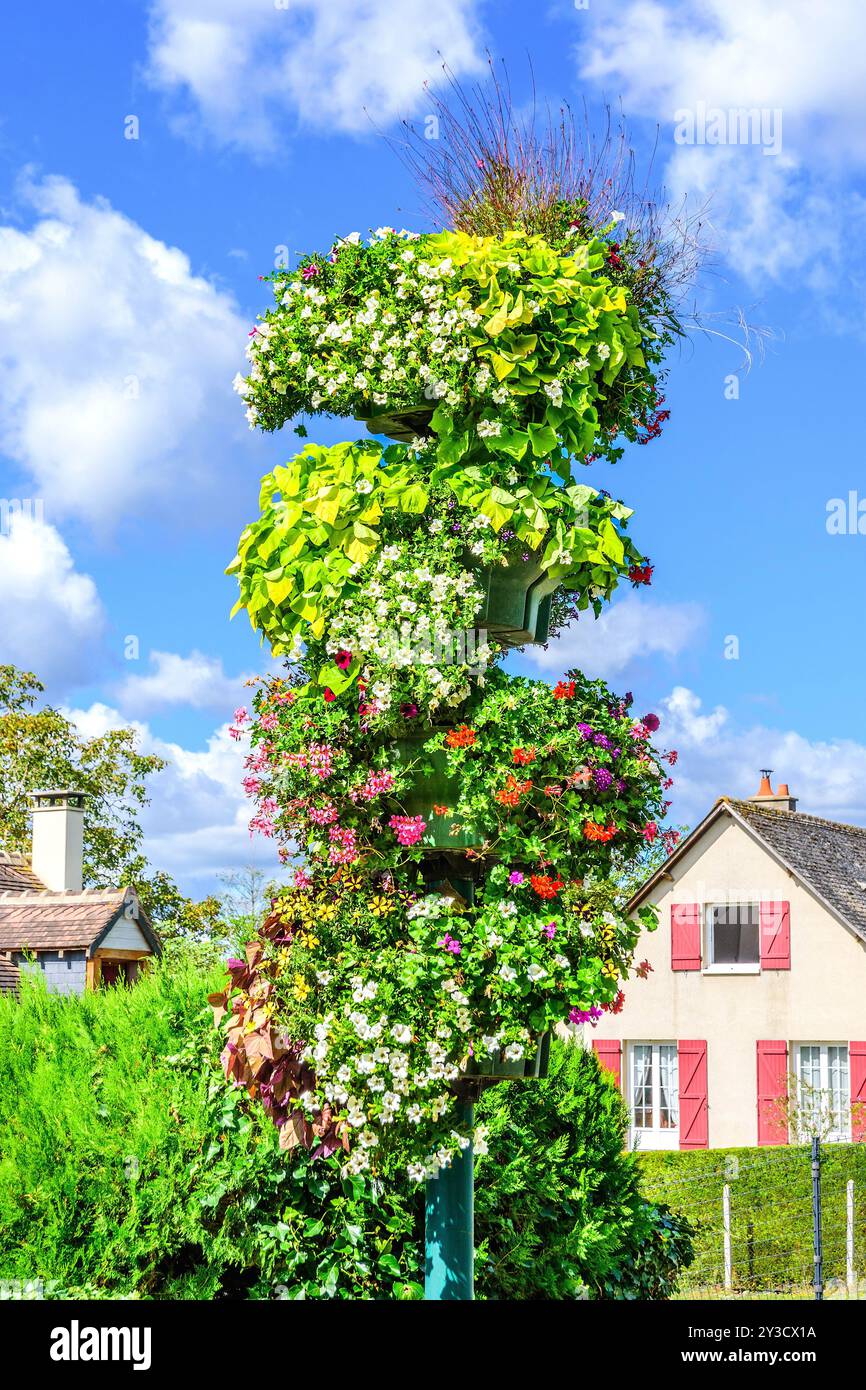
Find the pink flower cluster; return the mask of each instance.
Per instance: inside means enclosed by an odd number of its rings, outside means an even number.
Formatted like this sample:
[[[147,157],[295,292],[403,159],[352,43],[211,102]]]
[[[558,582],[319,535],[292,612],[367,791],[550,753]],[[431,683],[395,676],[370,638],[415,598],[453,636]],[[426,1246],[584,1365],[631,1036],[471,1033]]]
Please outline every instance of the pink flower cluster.
[[[279,809],[277,801],[273,798],[265,798],[261,803],[258,813],[251,819],[249,824],[250,832],[258,831],[268,837],[272,837],[275,833],[274,817]]]
[[[286,755],[286,762],[291,766],[308,769],[312,775],[321,779],[325,779],[332,775],[335,751],[330,745],[318,744],[313,743],[307,750],[296,753],[290,753]]]
[[[393,815],[388,824],[395,832],[397,840],[401,845],[409,847],[418,843],[426,830],[426,823],[421,816],[410,817]]]
[[[377,796],[390,790],[394,783],[394,775],[388,771],[370,771],[364,784],[358,791],[356,795],[368,802]]]
[[[310,820],[316,825],[321,827],[332,824],[338,817],[338,811],[333,805],[329,805],[321,808],[311,807],[308,812]]]
[[[329,861],[333,864],[352,864],[357,858],[357,839],[356,832],[351,829],[345,829],[338,826],[331,826],[329,837],[331,844],[329,852]]]

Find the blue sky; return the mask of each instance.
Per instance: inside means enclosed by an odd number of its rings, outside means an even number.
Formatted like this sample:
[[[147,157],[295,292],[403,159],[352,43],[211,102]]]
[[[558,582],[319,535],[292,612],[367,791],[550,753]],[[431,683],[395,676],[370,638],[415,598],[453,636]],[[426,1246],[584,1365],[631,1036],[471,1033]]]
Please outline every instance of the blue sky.
[[[0,80],[0,499],[30,502],[30,515],[0,525],[0,659],[33,669],[86,731],[131,721],[172,766],[155,782],[147,823],[149,854],[194,893],[210,887],[217,873],[252,860],[271,866],[273,847],[248,840],[238,755],[225,724],[265,656],[243,618],[228,623],[234,585],[222,575],[240,529],[255,513],[259,476],[296,450],[296,438],[250,434],[231,384],[277,248],[327,247],[335,234],[385,225],[426,226],[415,187],[381,134],[430,111],[422,80],[437,77],[440,51],[465,83],[483,71],[485,48],[507,61],[518,101],[529,96],[527,54],[540,99],[622,103],[641,161],[655,143],[656,177],[705,213],[710,257],[691,298],[711,333],[694,327],[671,360],[666,433],[597,479],[635,508],[634,533],[657,567],[651,592],[621,597],[598,625],[583,622],[558,645],[515,666],[551,678],[575,662],[634,692],[641,710],[658,709],[667,743],[680,749],[674,816],[692,822],[721,794],[749,794],[766,764],[801,797],[801,809],[866,823],[866,730],[862,716],[866,658],[861,636],[866,535],[827,533],[827,503],[866,486],[858,439],[864,362],[864,216],[866,17],[855,0],[677,4],[672,0],[601,0],[547,5],[407,0],[174,0],[91,2],[84,25],[75,8],[53,1],[6,16]],[[731,111],[759,108],[782,137],[776,152],[732,138]],[[725,143],[678,143],[678,112],[720,111]],[[769,330],[765,357],[745,370],[736,313]],[[342,438],[346,422],[314,422],[317,437]]]

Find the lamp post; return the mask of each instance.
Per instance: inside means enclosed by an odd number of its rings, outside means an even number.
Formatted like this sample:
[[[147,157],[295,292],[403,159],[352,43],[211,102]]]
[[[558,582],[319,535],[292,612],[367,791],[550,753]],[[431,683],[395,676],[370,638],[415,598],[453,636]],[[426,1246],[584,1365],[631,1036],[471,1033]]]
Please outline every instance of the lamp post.
[[[427,1182],[425,1214],[425,1299],[433,1301],[457,1300],[466,1301],[474,1299],[474,1155],[471,1143],[456,1154],[450,1164]],[[473,1121],[473,1104],[464,1098],[460,1105],[459,1120],[471,1132]]]

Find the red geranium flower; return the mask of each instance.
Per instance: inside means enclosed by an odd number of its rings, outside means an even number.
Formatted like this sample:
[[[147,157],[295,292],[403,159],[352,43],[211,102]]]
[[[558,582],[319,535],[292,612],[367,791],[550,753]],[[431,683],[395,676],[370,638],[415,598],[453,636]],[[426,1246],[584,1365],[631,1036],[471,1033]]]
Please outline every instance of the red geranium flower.
[[[477,736],[474,730],[464,724],[450,731],[445,738],[445,744],[450,748],[460,748],[469,747],[475,744]]]
[[[562,880],[546,875],[534,874],[529,877],[531,885],[535,891],[542,899],[549,900],[555,897],[563,886]]]

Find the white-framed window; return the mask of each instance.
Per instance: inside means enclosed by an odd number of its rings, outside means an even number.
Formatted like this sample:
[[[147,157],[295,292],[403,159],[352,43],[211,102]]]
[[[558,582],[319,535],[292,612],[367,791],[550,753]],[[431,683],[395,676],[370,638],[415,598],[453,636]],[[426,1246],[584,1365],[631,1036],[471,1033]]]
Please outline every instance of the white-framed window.
[[[760,906],[756,903],[708,904],[705,909],[705,970],[722,973],[752,973],[760,970]]]
[[[640,1042],[629,1044],[629,1099],[632,1147],[647,1149],[679,1148],[679,1098],[678,1053],[676,1042]]]
[[[795,1128],[799,1129],[802,1140],[817,1136],[827,1141],[848,1142],[851,1138],[851,1113],[849,1051],[846,1043],[799,1043],[794,1048],[794,1066],[797,1085],[797,1108]]]

